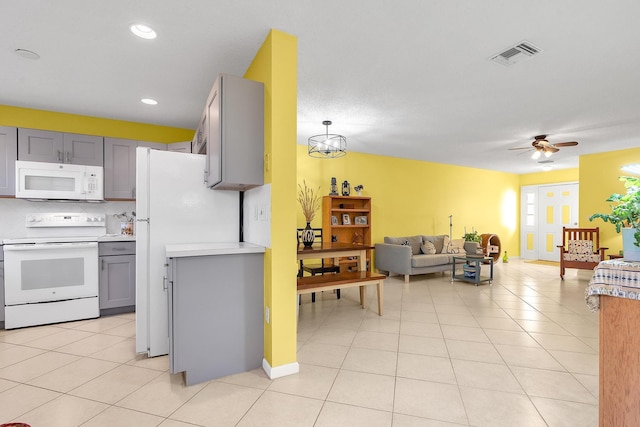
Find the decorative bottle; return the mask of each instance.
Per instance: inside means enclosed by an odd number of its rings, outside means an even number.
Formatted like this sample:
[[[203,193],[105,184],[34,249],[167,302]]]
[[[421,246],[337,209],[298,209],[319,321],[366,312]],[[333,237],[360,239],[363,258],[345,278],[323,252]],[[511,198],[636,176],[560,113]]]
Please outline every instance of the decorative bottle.
[[[507,252],[506,250],[504,253],[503,259],[503,263],[508,263],[508,259]]]

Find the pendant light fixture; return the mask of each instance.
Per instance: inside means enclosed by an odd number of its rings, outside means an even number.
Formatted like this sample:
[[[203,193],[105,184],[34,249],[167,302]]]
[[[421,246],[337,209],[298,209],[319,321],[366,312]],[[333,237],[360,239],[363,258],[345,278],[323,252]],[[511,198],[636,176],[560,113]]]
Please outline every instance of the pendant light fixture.
[[[327,128],[325,134],[317,135],[313,136],[308,139],[308,153],[310,157],[325,158],[337,158],[346,155],[346,137],[336,134],[328,134],[328,126],[332,124],[330,120],[326,120],[321,123]]]

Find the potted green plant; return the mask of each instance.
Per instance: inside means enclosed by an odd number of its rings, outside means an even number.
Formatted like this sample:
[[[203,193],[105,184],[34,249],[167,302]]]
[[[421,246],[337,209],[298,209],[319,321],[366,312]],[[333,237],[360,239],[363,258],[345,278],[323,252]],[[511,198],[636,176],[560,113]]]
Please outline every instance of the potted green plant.
[[[465,234],[461,237],[466,241],[471,242],[475,242],[480,243],[481,241],[481,237],[478,233],[478,232],[472,229],[472,232],[468,233],[466,231],[466,227],[465,229]]]
[[[618,179],[623,182],[626,190],[625,194],[613,193],[606,201],[611,202],[611,213],[607,214],[601,213],[595,213],[589,218],[590,222],[597,218],[601,219],[614,225],[618,234],[622,232],[624,256],[626,260],[640,261],[640,178],[636,177],[622,176]]]
[[[471,233],[467,233],[466,226],[465,228],[465,232],[462,237],[465,242],[473,242],[477,245],[465,245],[465,249],[467,252],[476,250],[475,251],[476,254],[480,254],[483,253],[483,249],[481,247],[481,243],[482,239],[478,232],[473,229],[473,227]]]

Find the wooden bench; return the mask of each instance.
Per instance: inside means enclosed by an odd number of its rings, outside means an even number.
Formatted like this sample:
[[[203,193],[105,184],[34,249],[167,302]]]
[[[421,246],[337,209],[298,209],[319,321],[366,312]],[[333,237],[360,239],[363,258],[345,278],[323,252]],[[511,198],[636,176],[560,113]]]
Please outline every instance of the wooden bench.
[[[386,276],[379,274],[366,271],[357,271],[355,272],[344,272],[332,274],[299,277],[297,280],[297,294],[299,295],[328,290],[343,289],[358,286],[360,289],[360,303],[363,309],[366,308],[366,286],[375,284],[377,287],[378,309],[378,313],[381,317],[383,313],[383,284]]]

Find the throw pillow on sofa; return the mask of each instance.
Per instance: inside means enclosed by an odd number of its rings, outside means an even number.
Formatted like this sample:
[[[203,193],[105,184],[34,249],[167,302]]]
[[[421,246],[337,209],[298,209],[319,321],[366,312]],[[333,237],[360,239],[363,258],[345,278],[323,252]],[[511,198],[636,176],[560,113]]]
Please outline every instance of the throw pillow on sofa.
[[[451,254],[465,254],[464,243],[464,239],[457,239],[449,240],[449,236],[445,236],[445,242],[443,248],[442,253]]]
[[[433,243],[432,243],[428,241],[424,241],[420,249],[422,254],[424,254],[431,255],[436,254],[436,249]]]
[[[420,254],[420,248],[422,244],[422,240],[421,236],[412,236],[408,237],[384,237],[384,243],[402,245],[411,246],[412,251],[412,255]]]

